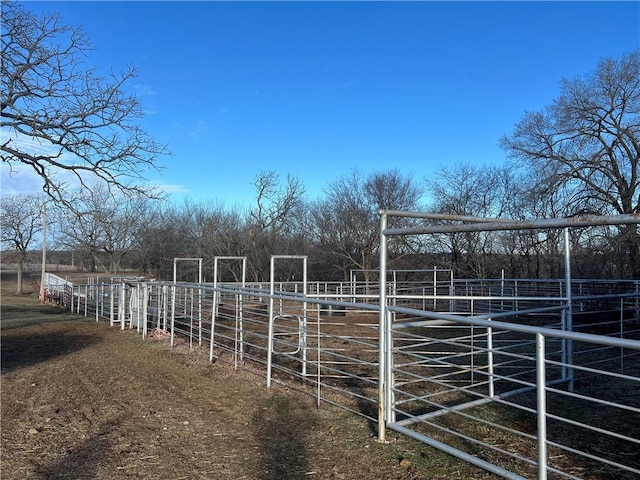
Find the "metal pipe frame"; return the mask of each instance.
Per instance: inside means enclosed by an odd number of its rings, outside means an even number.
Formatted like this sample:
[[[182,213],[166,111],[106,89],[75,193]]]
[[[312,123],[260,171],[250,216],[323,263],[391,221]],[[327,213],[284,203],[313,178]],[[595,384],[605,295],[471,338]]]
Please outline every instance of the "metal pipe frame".
[[[608,216],[585,216],[555,219],[544,219],[525,221],[391,210],[380,210],[379,287],[380,376],[379,397],[379,441],[385,441],[385,429],[389,427],[495,473],[506,478],[521,478],[508,471],[429,438],[395,423],[393,364],[393,328],[408,328],[414,322],[406,321],[399,325],[392,325],[391,316],[395,312],[433,320],[449,320],[467,325],[487,327],[487,332],[506,327],[511,331],[534,334],[536,338],[536,362],[538,452],[537,471],[539,480],[546,480],[547,470],[546,431],[546,373],[544,335],[545,329],[507,324],[503,324],[488,316],[482,318],[473,315],[462,319],[458,315],[427,313],[416,309],[398,307],[394,302],[391,306],[387,294],[387,266],[388,258],[387,237],[431,234],[539,229],[564,229],[565,290],[564,297],[562,332],[562,380],[569,380],[569,391],[573,393],[573,342],[576,336],[586,335],[585,341],[594,340],[588,334],[577,334],[573,332],[572,310],[572,293],[569,228],[605,225],[640,224],[640,214]],[[455,224],[443,224],[428,226],[397,228],[388,228],[389,217],[400,217],[439,221],[460,222]],[[623,339],[615,339],[621,341],[620,348],[640,348],[640,342]],[[490,375],[494,376],[491,340],[488,340],[490,369]],[[491,387],[489,399],[495,394]]]
[[[275,260],[302,260],[303,270],[303,292],[300,294],[302,298],[306,298],[307,286],[307,256],[291,255],[272,255],[270,260],[269,305],[268,313],[269,317],[268,322],[268,336],[267,367],[267,377],[266,382],[267,388],[271,388],[274,347],[274,324],[276,317],[274,311],[274,301],[277,297],[275,293]],[[302,365],[303,375],[306,375],[306,320],[307,304],[305,300],[303,303],[302,327],[303,359]]]
[[[424,214],[390,210],[380,210],[387,216],[397,216],[402,217],[445,220],[468,222],[454,225],[443,224],[431,226],[383,229],[382,234],[388,236],[411,235],[449,233],[520,230],[541,229],[579,228],[593,226],[640,224],[640,213],[607,216],[589,215],[563,218],[528,220],[512,220],[477,218],[452,215]]]

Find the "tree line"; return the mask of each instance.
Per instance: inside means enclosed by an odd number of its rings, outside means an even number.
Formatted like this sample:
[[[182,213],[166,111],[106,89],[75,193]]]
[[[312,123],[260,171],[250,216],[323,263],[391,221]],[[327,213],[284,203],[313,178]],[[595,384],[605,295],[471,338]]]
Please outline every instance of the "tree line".
[[[125,84],[136,75],[133,68],[107,79],[97,76],[94,69],[84,67],[82,54],[90,46],[82,30],[64,25],[57,15],[37,17],[14,2],[2,3],[1,117],[3,137],[0,143],[1,160],[11,168],[29,166],[42,180],[43,194],[2,197],[2,248],[15,250],[19,264],[36,244],[40,231],[42,206],[46,199],[53,249],[74,253],[75,263],[91,271],[116,274],[125,269],[169,279],[175,257],[202,257],[206,279],[211,279],[214,256],[247,256],[250,280],[261,281],[268,277],[270,255],[308,255],[311,278],[327,280],[348,279],[351,271],[371,272],[378,266],[379,209],[428,211],[437,213],[522,220],[584,215],[640,214],[640,48],[616,58],[603,58],[591,72],[573,79],[561,79],[559,95],[542,111],[525,112],[513,129],[498,140],[507,160],[500,166],[460,164],[443,167],[428,178],[417,179],[399,169],[364,174],[354,170],[328,183],[321,198],[307,199],[304,186],[295,176],[265,170],[252,179],[256,191],[250,208],[243,210],[226,206],[223,201],[170,203],[158,191],[141,187],[142,173],[169,151],[135,124],[142,113],[137,97],[125,93]],[[562,275],[562,234],[552,230],[503,232],[455,233],[393,239],[390,245],[391,268],[409,270],[451,268],[458,277],[510,277],[542,278]],[[640,278],[640,233],[637,224],[574,229],[571,233],[575,277]],[[71,191],[60,172],[74,175],[83,188]],[[278,275],[287,280],[298,273],[283,266]],[[37,139],[41,147],[35,151],[25,139]],[[412,220],[404,219],[393,226],[411,225]]]
[[[67,252],[66,263],[73,256],[75,265],[87,271],[115,275],[124,271],[164,279],[172,279],[174,258],[203,258],[204,279],[212,280],[215,256],[247,257],[248,281],[268,280],[271,255],[307,255],[309,264],[309,277],[316,280],[347,280],[355,269],[367,278],[378,266],[379,209],[425,211],[482,217],[523,219],[572,216],[576,205],[555,203],[537,195],[515,172],[507,167],[458,165],[442,169],[432,177],[422,181],[396,170],[365,174],[353,171],[331,182],[322,198],[311,200],[305,198],[303,185],[292,176],[284,178],[272,171],[261,172],[254,180],[256,191],[252,207],[246,210],[228,207],[221,201],[185,201],[173,203],[136,194],[114,193],[102,184],[78,192],[70,206],[52,204],[47,210],[49,249]],[[390,245],[390,268],[402,270],[431,270],[434,266],[453,270],[456,277],[477,278],[553,278],[563,276],[563,255],[562,232],[555,230],[524,230],[503,232],[466,232],[392,238]],[[628,253],[627,230],[622,226],[573,229],[570,233],[574,275],[583,278],[637,278],[637,267]],[[25,254],[36,245],[42,222],[43,195],[20,195],[5,198],[2,205],[4,242],[12,236],[15,249]],[[277,272],[280,280],[299,279],[299,265],[285,265]],[[187,263],[181,270],[183,280],[196,281],[195,266]],[[392,227],[413,226],[416,220],[400,219]],[[221,274],[239,281],[239,270],[231,269]],[[435,199],[426,204],[424,198]]]

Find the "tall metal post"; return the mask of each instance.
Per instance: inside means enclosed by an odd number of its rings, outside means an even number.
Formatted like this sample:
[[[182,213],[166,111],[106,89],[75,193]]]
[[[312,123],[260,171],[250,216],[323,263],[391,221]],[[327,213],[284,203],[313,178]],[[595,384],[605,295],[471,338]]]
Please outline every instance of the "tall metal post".
[[[94,293],[95,307],[95,322],[99,322],[99,312],[101,300],[103,297],[101,287],[101,286],[97,281],[94,286],[95,294]]]
[[[175,320],[176,298],[176,294],[175,273],[174,276],[174,283],[171,287],[171,306],[170,329],[170,344],[172,348],[174,346],[175,334]]]
[[[143,321],[142,330],[142,335],[143,339],[146,339],[148,331],[148,310],[149,304],[148,306],[149,292],[149,286],[146,282],[142,284],[143,299],[142,308],[142,323]]]
[[[302,375],[305,376],[307,375],[307,304],[306,299],[303,303],[302,328],[302,363]],[[308,288],[307,283],[308,279],[307,274],[307,259],[306,255],[303,259],[303,298],[307,299],[308,292]]]
[[[571,263],[571,251],[569,229],[570,228],[566,227],[563,229],[564,239],[564,255],[565,277],[566,286],[565,299],[566,306],[565,329],[568,331],[573,331],[572,288]],[[564,363],[568,368],[569,391],[573,393],[574,387],[574,372],[572,367],[573,361],[573,341],[569,338],[565,343],[566,347]]]
[[[244,353],[244,327],[243,323],[244,307],[244,301],[243,294],[240,294],[238,299],[239,303],[238,317],[239,325],[239,343],[240,361],[243,361]],[[242,289],[244,290],[246,286],[246,257],[242,257]]]
[[[267,359],[267,374],[266,385],[269,389],[271,385],[272,361],[274,343],[273,341],[274,327],[274,299],[275,285],[273,276],[274,268],[274,257],[272,256],[270,260],[270,269],[271,273],[270,290],[268,313],[268,336]]]
[[[379,258],[379,324],[378,328],[379,342],[379,371],[378,406],[378,441],[382,442],[386,441],[386,419],[387,397],[386,352],[387,347],[386,332],[387,324],[386,301],[387,245],[385,231],[387,227],[387,213],[381,209],[380,214],[380,235]]]
[[[212,362],[214,355],[214,340],[215,324],[218,312],[218,293],[217,289],[218,267],[218,257],[214,257],[214,272],[213,289],[213,293],[211,315],[210,340],[210,344],[209,361]]]
[[[126,287],[124,281],[121,281],[119,288],[120,292],[119,299],[119,309],[118,316],[120,320],[120,329],[123,330],[125,329],[126,315]]]
[[[110,282],[109,287],[109,297],[110,303],[109,307],[110,307],[109,313],[110,319],[110,326],[114,326],[114,309],[115,291],[114,284]]]
[[[45,303],[46,299],[45,285],[46,279],[46,232],[47,222],[46,205],[46,201],[43,205],[43,219],[42,242],[42,265],[40,287],[39,295],[41,303]]]
[[[546,396],[545,347],[545,337],[540,333],[536,333],[536,382],[537,404],[537,436],[538,458],[538,465],[537,480],[547,480],[547,451]]]

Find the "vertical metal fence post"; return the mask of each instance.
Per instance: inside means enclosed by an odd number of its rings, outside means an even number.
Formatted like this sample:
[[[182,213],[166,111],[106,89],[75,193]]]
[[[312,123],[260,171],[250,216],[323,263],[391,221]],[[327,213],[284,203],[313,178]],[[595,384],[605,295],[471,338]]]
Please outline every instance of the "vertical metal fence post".
[[[171,308],[170,327],[171,331],[170,342],[171,347],[175,346],[174,345],[175,337],[175,317],[176,297],[176,293],[175,274],[174,277],[174,283],[171,287]]]
[[[210,341],[210,345],[209,360],[211,362],[213,361],[214,353],[215,323],[216,325],[218,298],[219,294],[215,286],[214,286],[212,302],[211,313]],[[214,278],[214,285],[216,284],[215,277]]]
[[[380,234],[379,257],[379,312],[378,333],[379,339],[378,343],[379,357],[378,418],[378,441],[382,442],[386,441],[387,396],[388,384],[387,386],[386,356],[387,345],[386,334],[387,325],[386,304],[386,284],[387,262],[387,244],[385,230],[387,227],[387,212],[380,210]]]
[[[109,286],[109,297],[110,301],[109,310],[110,326],[114,326],[114,285],[111,283]]]
[[[244,298],[242,292],[237,296],[238,302],[238,315],[239,345],[239,361],[243,362],[244,350]],[[242,291],[244,291],[246,281],[246,256],[243,260],[242,273]]]
[[[118,317],[120,321],[120,326],[121,330],[125,330],[126,314],[126,287],[124,282],[121,281],[119,291],[120,289],[119,302],[118,313]]]
[[[189,301],[189,314],[188,312],[190,330],[189,331],[189,348],[191,352],[193,345],[193,338],[194,306],[194,291],[192,287],[188,291],[189,293],[187,298],[187,287],[185,287],[185,300],[188,299]],[[186,305],[186,300],[185,303]]]
[[[455,302],[453,298],[455,294],[455,284],[454,280],[453,271],[450,271],[449,282],[449,295],[451,298],[449,301],[449,313],[453,313],[455,310],[456,306]]]
[[[493,398],[495,394],[494,361],[493,340],[493,331],[492,327],[487,327],[487,355],[489,378],[489,394],[490,398]],[[487,320],[491,320],[490,318]]]
[[[138,284],[135,287],[136,323],[136,332],[141,334],[142,330],[141,319],[143,307],[143,292],[142,285]]]
[[[234,353],[233,357],[234,361],[234,369],[238,369],[239,365],[239,360],[241,344],[240,340],[241,330],[241,325],[240,314],[241,310],[240,301],[241,294],[234,295],[235,303],[235,316],[234,349]]]
[[[568,339],[562,338],[560,342],[561,346],[561,377],[563,381],[570,381],[568,368],[567,345]],[[560,313],[561,318],[560,320],[561,324],[560,328],[564,331],[568,329],[566,328],[567,320],[567,313],[566,309],[562,309]]]
[[[142,310],[142,320],[143,324],[142,329],[142,336],[143,340],[146,339],[148,331],[147,321],[148,319],[148,307],[149,291],[149,287],[147,283],[144,283],[142,286],[143,297]]]
[[[305,299],[302,304],[301,334],[302,362],[302,375],[305,376],[307,375],[307,307],[307,303]],[[302,296],[306,299],[308,295],[307,274],[307,259],[306,255],[303,259],[303,273]]]
[[[273,340],[274,328],[274,291],[275,287],[274,282],[274,258],[272,255],[270,262],[271,279],[270,284],[270,291],[268,313],[268,328],[267,351],[267,360],[266,385],[269,389],[271,385],[272,363],[272,360],[274,344]]]
[[[565,300],[566,304],[566,327],[567,331],[573,331],[573,324],[572,305],[573,301],[572,296],[572,286],[571,263],[570,257],[571,253],[570,243],[569,228],[565,227],[563,231],[564,235],[564,264],[565,268],[566,294]],[[566,355],[568,367],[569,384],[568,388],[571,393],[574,389],[574,371],[572,367],[573,361],[573,341],[569,339],[566,343]]]
[[[500,293],[500,307],[501,311],[504,311],[504,306],[505,286],[505,270],[501,268],[501,281],[500,286],[501,284]]]
[[[640,317],[640,281],[637,279],[634,283],[635,287],[635,318],[636,318]]]
[[[168,287],[167,285],[163,285],[162,290],[162,328],[167,331],[168,301]]]
[[[437,309],[437,266],[434,266],[433,271],[433,310],[436,311]]]
[[[209,361],[212,362],[214,355],[214,336],[215,324],[218,312],[218,300],[219,294],[217,290],[218,274],[218,264],[219,258],[215,256],[214,261],[213,293],[212,304],[211,318],[210,337],[210,344]]]
[[[69,310],[72,314],[74,310],[75,286],[73,285],[71,285],[70,289],[70,293],[69,298],[70,296],[69,302],[69,306],[70,306]]]
[[[101,305],[100,307],[102,297],[102,293],[100,288],[101,286],[96,281],[95,288],[95,292],[94,296],[95,302],[95,321],[98,322],[99,320],[99,315],[101,307]]]
[[[240,308],[239,312],[240,340],[240,361],[243,361],[244,351],[244,297],[242,292],[239,297]],[[246,284],[246,268],[247,258],[242,256],[242,288],[244,292]]]
[[[317,381],[316,389],[317,407],[320,408],[321,396],[321,379],[322,381],[321,372],[321,337],[320,322],[321,318],[320,314],[321,310],[318,305],[316,316],[316,339],[317,345],[316,349],[317,367],[317,376],[316,383]]]
[[[546,444],[547,440],[546,409],[546,383],[545,360],[545,338],[542,333],[536,333],[536,383],[537,405],[537,437],[538,459],[538,465],[537,480],[546,480],[547,476],[547,449]]]
[[[386,344],[386,356],[385,363],[386,377],[385,382],[387,387],[385,392],[387,392],[385,401],[386,405],[386,423],[395,423],[396,419],[395,404],[395,369],[394,346],[394,337],[392,329],[392,326],[395,313],[385,308],[386,312],[386,330],[385,334]]]
[[[201,278],[200,281],[198,291],[198,336],[199,334],[198,341],[198,345],[202,347],[203,333],[202,309],[202,289],[200,288],[201,282]]]
[[[624,339],[624,298],[620,298],[620,328],[619,337]],[[621,346],[620,351],[620,373],[624,374],[624,350]]]

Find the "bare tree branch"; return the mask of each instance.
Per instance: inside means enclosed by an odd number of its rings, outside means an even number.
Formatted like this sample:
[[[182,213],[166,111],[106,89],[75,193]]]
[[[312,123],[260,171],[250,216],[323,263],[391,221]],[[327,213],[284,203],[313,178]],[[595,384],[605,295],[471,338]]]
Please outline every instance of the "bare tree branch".
[[[570,80],[563,80],[561,94],[544,112],[527,112],[511,134],[502,138],[500,143],[510,156],[526,165],[545,173],[546,182],[559,188],[569,187],[578,189],[580,193],[576,198],[591,202],[599,201],[603,211],[611,211],[622,214],[640,212],[640,180],[639,176],[640,148],[640,49],[618,59],[605,59],[601,61],[596,71],[587,77]]]
[[[503,137],[500,142],[508,154],[549,186],[550,190],[565,190],[569,206],[576,212],[596,210],[600,213],[630,214],[640,212],[640,48],[617,59],[608,58],[602,59],[595,71],[587,76],[562,81],[560,96],[542,112],[527,112],[511,134]],[[637,225],[620,228],[619,242],[622,256],[628,258],[632,276],[640,275],[640,236]]]
[[[168,154],[166,146],[159,144],[135,123],[144,115],[139,99],[125,92],[127,83],[137,75],[135,69],[129,66],[124,72],[114,73],[108,78],[101,77],[95,68],[84,66],[84,60],[91,46],[83,31],[64,24],[56,13],[38,17],[12,2],[2,2],[2,54],[1,75],[3,88],[0,99],[1,109],[1,126],[4,140],[0,146],[1,160],[10,166],[18,164],[29,165],[42,180],[44,192],[56,200],[68,202],[65,196],[65,185],[56,178],[55,172],[67,171],[74,174],[81,185],[86,186],[97,178],[118,189],[151,193],[140,185],[146,171],[157,168],[156,161],[159,156]],[[25,138],[40,145],[35,151],[25,146]]]

